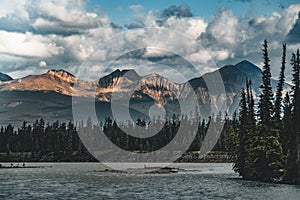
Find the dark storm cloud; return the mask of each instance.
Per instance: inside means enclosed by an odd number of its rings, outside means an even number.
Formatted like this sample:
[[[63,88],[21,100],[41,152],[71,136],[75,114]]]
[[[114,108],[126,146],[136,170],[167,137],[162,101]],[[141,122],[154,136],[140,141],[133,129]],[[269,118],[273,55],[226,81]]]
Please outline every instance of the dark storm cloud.
[[[142,28],[145,26],[143,24],[139,23],[129,23],[131,24],[126,24],[124,27],[128,29]]]
[[[185,4],[178,5],[180,6],[173,5],[163,10],[161,14],[161,18],[165,19],[174,16],[179,18],[182,17],[193,17],[193,15],[189,7]]]
[[[186,18],[193,17],[193,15],[189,7],[185,4],[182,4],[178,6],[174,5],[172,5],[169,7],[160,12],[161,13],[157,16],[155,17],[157,18],[156,23],[159,26],[163,26],[165,21],[169,18],[171,17],[182,18]],[[138,23],[134,23],[126,24],[124,27],[128,29],[142,28],[146,26],[141,22],[136,22]]]
[[[27,31],[31,31],[33,30],[29,24],[21,19],[16,17],[17,16],[10,16],[9,18],[7,17],[0,18],[0,30],[3,30],[13,32],[23,32],[23,33]]]
[[[111,22],[110,24],[113,29],[122,29],[122,26],[119,25],[114,23],[115,22]]]

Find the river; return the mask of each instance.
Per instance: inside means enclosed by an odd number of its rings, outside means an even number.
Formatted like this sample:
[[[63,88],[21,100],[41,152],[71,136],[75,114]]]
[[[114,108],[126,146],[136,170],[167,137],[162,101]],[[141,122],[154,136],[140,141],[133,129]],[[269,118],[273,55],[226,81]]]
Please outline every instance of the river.
[[[163,199],[239,199],[261,199],[265,200],[288,199],[300,199],[300,186],[280,184],[265,183],[253,181],[246,181],[239,178],[238,175],[231,170],[232,165],[227,163],[187,163],[173,164],[173,167],[178,167],[181,169],[178,173],[166,174],[155,174],[115,173],[101,172],[107,167],[98,163],[26,163],[26,166],[53,166],[50,168],[28,168],[0,169],[0,199],[86,199]],[[147,166],[161,166],[164,164],[150,164]],[[130,168],[132,164],[128,164],[123,167]],[[9,166],[9,163],[1,163],[2,165]]]

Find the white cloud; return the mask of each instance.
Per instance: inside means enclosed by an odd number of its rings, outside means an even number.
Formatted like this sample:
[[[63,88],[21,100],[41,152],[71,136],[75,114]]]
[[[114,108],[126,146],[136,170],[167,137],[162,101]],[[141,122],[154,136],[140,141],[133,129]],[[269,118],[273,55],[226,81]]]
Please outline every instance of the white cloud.
[[[39,57],[43,57],[43,58],[61,54],[64,50],[64,48],[56,45],[50,38],[39,35],[36,35],[30,32],[22,33],[9,32],[0,30],[0,54],[5,54],[18,56]]]
[[[215,16],[214,16],[212,20],[208,25],[205,33],[202,34],[202,41],[203,39],[205,43],[215,42],[219,45],[231,46],[235,44],[237,42],[238,32],[238,19],[235,15],[234,17],[232,10],[222,8]]]
[[[231,10],[226,9],[222,9],[209,21],[205,32],[200,35],[199,40],[210,54],[219,67],[220,67],[226,64],[234,64],[242,60],[246,59],[261,66],[262,56],[261,51],[263,39],[267,39],[269,43],[269,54],[271,61],[272,76],[277,77],[279,73],[281,60],[281,47],[283,42],[285,42],[287,34],[293,28],[298,16],[300,9],[300,4],[296,4],[277,12],[272,13],[270,16],[258,16],[253,18],[247,23],[234,16]],[[289,59],[291,51],[297,49],[291,44],[287,44],[288,46],[287,59]]]
[[[149,58],[154,57],[166,57],[174,55],[170,52],[165,50],[166,49],[162,49],[147,47],[145,53],[141,56],[145,58],[151,57]]]
[[[300,4],[295,4],[279,12],[273,12],[271,16],[268,17],[264,16],[254,17],[250,22],[250,27],[254,28],[256,30],[255,31],[266,34],[271,35],[277,35],[281,37],[279,38],[284,38],[291,29],[295,23],[297,18],[298,18],[298,14],[300,10]]]
[[[228,59],[229,57],[233,57],[234,55],[227,50],[220,50],[211,52],[210,53],[216,60],[217,61],[222,61]]]
[[[47,63],[46,62],[42,60],[43,61],[40,61],[38,65],[40,66],[38,67],[46,67],[47,65]]]
[[[96,28],[99,26],[105,26],[110,25],[110,19],[105,15],[100,13],[90,12],[85,11],[84,6],[85,1],[81,0],[74,1],[62,0],[51,0],[47,1],[37,0],[29,2],[27,7],[30,11],[31,22],[31,26],[37,31],[41,33],[50,33],[66,35],[71,34],[76,34],[85,32],[90,29]]]
[[[47,60],[47,66],[55,68],[57,66],[61,67],[73,65],[84,60],[93,50],[95,45],[101,40],[104,40],[111,36],[115,33],[120,31],[112,27],[108,16],[100,12],[87,12],[84,7],[85,0],[70,1],[64,0],[35,1],[31,0],[23,0],[19,4],[14,1],[0,1],[0,23],[2,23],[0,30],[0,58],[1,70],[10,72],[24,70],[31,66],[37,67],[44,64],[40,63],[41,58]],[[101,58],[105,60],[105,52]],[[1,69],[5,66],[6,69]]]
[[[0,3],[0,18],[6,18],[12,15],[18,16],[19,18],[24,19],[28,19],[29,16],[25,8],[26,2],[28,1],[24,0],[1,0]]]
[[[183,18],[171,17],[167,19],[164,24],[164,27],[172,29],[180,32],[185,34],[189,37],[193,38],[194,39],[198,37],[201,33],[205,32],[207,27],[207,23],[203,18],[199,17],[187,18]]]

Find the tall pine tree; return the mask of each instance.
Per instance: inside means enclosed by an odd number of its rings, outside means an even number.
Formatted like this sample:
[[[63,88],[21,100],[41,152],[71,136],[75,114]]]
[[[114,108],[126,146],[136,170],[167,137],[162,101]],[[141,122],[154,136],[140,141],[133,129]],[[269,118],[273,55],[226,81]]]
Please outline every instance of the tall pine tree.
[[[282,147],[279,141],[279,137],[278,130],[274,129],[274,124],[272,120],[273,114],[273,96],[272,92],[271,79],[270,62],[268,54],[268,45],[265,39],[263,46],[263,54],[264,64],[262,74],[262,78],[261,93],[258,107],[259,107],[258,113],[259,121],[256,132],[248,131],[247,135],[249,137],[247,141],[244,149],[246,149],[246,157],[244,158],[245,164],[245,175],[241,175],[245,178],[258,180],[269,181],[277,180],[282,177],[283,169],[283,162]],[[244,123],[249,126],[249,107],[248,105],[248,120]],[[253,102],[253,100],[249,99],[249,104],[250,106],[250,101]],[[241,102],[244,100],[242,98]],[[248,135],[251,134],[251,137]],[[250,94],[250,88],[249,91]]]
[[[251,179],[251,171],[253,171],[252,163],[249,159],[250,142],[252,137],[254,137],[256,133],[256,127],[255,129],[256,123],[254,109],[254,101],[252,91],[252,84],[250,80],[246,79],[246,90],[242,88],[241,96],[239,116],[239,122],[238,141],[238,145],[234,159],[234,170],[239,173],[239,175],[246,179]]]
[[[238,172],[240,176],[244,177],[245,179],[247,176],[246,163],[245,159],[248,157],[246,149],[247,139],[248,141],[247,133],[248,129],[247,125],[248,121],[248,115],[247,100],[246,95],[244,87],[241,92],[241,100],[239,106],[240,107],[239,114],[239,122],[238,141],[238,146],[236,150],[234,161],[234,165],[233,167],[234,171]]]
[[[288,149],[288,138],[289,138],[292,131],[292,120],[291,122],[292,116],[292,107],[289,93],[287,92],[284,98],[283,104],[284,102],[283,110],[282,127],[282,134],[280,138],[280,141],[282,145],[284,155],[287,155]]]
[[[285,80],[285,74],[286,56],[286,44],[283,44],[282,50],[283,48],[282,62],[280,71],[279,80],[277,87],[275,103],[275,108],[274,106],[275,112],[275,119],[278,124],[280,122],[282,109],[281,108],[282,100],[282,96],[283,88]]]
[[[273,109],[273,103],[272,105],[273,96],[271,83],[271,79],[270,62],[268,54],[268,45],[267,40],[264,40],[263,49],[262,48],[263,54],[263,58],[264,62],[262,74],[262,85],[260,86],[261,90],[259,105],[259,116],[261,125],[269,125],[271,120]]]

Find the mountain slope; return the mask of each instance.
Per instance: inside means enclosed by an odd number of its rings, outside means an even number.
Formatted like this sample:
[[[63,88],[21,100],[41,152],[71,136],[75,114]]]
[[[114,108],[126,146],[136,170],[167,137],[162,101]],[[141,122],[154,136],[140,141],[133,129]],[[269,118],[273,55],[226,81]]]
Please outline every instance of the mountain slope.
[[[12,77],[8,76],[10,75],[4,74],[0,72],[0,81],[3,82],[12,80]]]
[[[141,77],[133,70],[117,70],[99,80],[98,87],[96,93],[97,98],[102,101],[110,101],[113,93],[115,98],[128,98],[139,99],[140,101],[144,101],[153,100],[162,105],[165,98],[170,97],[174,99],[179,90],[180,85],[172,82],[166,78],[154,73]]]
[[[206,91],[207,87],[204,80],[211,80],[211,77],[216,77],[215,73],[220,73],[222,80],[224,84],[227,97],[227,103],[229,107],[228,113],[231,114],[238,109],[238,106],[241,89],[245,87],[246,80],[247,78],[252,81],[252,89],[254,93],[254,97],[257,101],[260,93],[260,86],[262,81],[261,76],[262,76],[262,72],[260,68],[248,61],[246,60],[240,62],[235,65],[227,65],[221,68],[217,71],[212,72],[206,74],[201,77],[195,78],[189,81],[189,82],[196,92],[200,87]],[[273,88],[273,92],[275,93],[278,82],[277,80],[271,79],[271,83]],[[285,82],[284,89],[288,90],[292,87]],[[198,96],[204,96],[203,95]]]
[[[38,75],[30,75],[23,78],[0,84],[0,90],[5,91],[53,91],[57,93],[66,95],[71,96],[80,96],[78,95],[86,96],[90,96],[93,91],[92,87],[96,83],[78,80],[75,76],[70,73],[66,71],[61,69],[62,70],[50,70],[44,74]],[[75,83],[76,84],[81,87],[74,87]],[[85,93],[81,92],[85,90]]]

